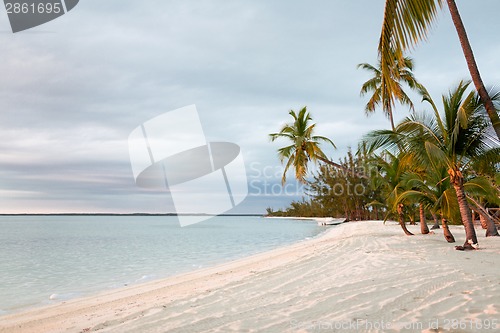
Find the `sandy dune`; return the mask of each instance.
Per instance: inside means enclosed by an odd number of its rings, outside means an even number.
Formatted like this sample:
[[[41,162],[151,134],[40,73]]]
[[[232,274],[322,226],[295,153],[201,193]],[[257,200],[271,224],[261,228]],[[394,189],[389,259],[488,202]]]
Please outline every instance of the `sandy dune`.
[[[398,225],[378,222],[354,222],[335,227],[321,237],[223,265],[142,285],[129,287],[104,294],[18,314],[0,317],[0,332],[233,332],[500,332],[500,238],[484,238],[482,229],[478,231],[481,250],[472,252],[455,251],[453,245],[445,242],[440,229],[429,235],[404,236]],[[451,227],[459,245],[464,242],[463,227]],[[409,226],[410,230],[418,233],[418,226]]]

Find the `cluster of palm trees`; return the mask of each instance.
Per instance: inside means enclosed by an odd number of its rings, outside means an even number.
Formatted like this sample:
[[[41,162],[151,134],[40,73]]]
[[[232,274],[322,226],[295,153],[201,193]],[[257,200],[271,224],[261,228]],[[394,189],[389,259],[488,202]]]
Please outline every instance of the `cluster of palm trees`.
[[[454,238],[447,225],[448,221],[461,221],[465,227],[467,241],[457,249],[472,249],[478,246],[473,221],[472,211],[479,215],[483,228],[487,229],[487,236],[499,236],[494,220],[485,209],[487,205],[499,206],[500,180],[500,121],[497,109],[500,98],[500,93],[488,92],[483,83],[462,21],[454,0],[445,0],[454,22],[476,91],[469,90],[470,82],[462,81],[442,98],[443,102],[441,113],[423,85],[416,80],[413,74],[413,60],[403,54],[426,38],[430,27],[435,20],[438,10],[444,6],[444,0],[386,0],[382,28],[378,50],[379,58],[377,66],[364,63],[357,66],[371,72],[373,77],[362,86],[361,94],[373,93],[364,110],[368,115],[380,107],[391,122],[391,129],[374,131],[366,135],[360,147],[367,148],[369,157],[364,156],[379,173],[370,177],[342,163],[336,163],[328,159],[319,146],[322,141],[334,146],[332,140],[314,135],[315,124],[310,124],[311,118],[305,107],[297,113],[289,111],[295,121],[286,125],[277,133],[270,134],[271,139],[285,138],[291,141],[290,145],[280,149],[278,153],[282,161],[287,160],[283,182],[287,170],[293,165],[297,179],[306,183],[307,163],[321,161],[330,168],[344,171],[344,175],[361,179],[369,179],[368,184],[378,189],[377,198],[365,205],[386,210],[386,218],[396,215],[406,235],[412,235],[404,221],[409,211],[418,207],[422,234],[429,233],[425,219],[427,212],[435,221],[435,228],[441,222],[446,240],[454,243]],[[403,89],[403,84],[419,93],[432,111],[420,114],[414,112],[413,103]],[[393,113],[396,102],[408,106],[413,113],[396,126],[394,122]]]
[[[477,240],[470,205],[480,215],[486,226],[488,236],[498,235],[493,219],[486,212],[483,201],[497,206],[499,199],[498,184],[494,182],[498,174],[498,167],[500,163],[500,146],[497,138],[485,116],[484,105],[476,92],[468,90],[469,82],[461,82],[443,97],[443,108],[441,114],[432,99],[422,86],[423,99],[431,106],[432,113],[413,114],[405,119],[392,130],[377,130],[366,135],[365,139],[371,150],[387,149],[380,163],[390,165],[385,169],[385,174],[395,174],[389,187],[391,192],[387,197],[389,206],[398,211],[403,229],[407,232],[402,218],[405,205],[419,204],[421,212],[427,210],[435,217],[440,216],[443,221],[443,226],[447,232],[446,238],[450,241],[454,240],[446,227],[446,219],[457,219],[457,214],[465,226],[466,236],[465,248],[477,248]],[[495,94],[494,101],[500,96]],[[423,233],[429,232],[423,228]]]
[[[330,192],[333,187],[347,179],[353,184],[357,178],[359,184],[377,190],[362,193],[358,198],[351,194],[352,200],[385,213],[385,219],[396,217],[406,235],[413,235],[406,227],[405,218],[412,217],[417,210],[420,218],[421,234],[429,233],[425,216],[432,216],[438,228],[441,223],[445,238],[449,243],[455,240],[448,227],[448,221],[461,221],[465,227],[466,241],[459,249],[477,249],[477,238],[473,222],[472,210],[479,215],[487,236],[498,236],[494,218],[487,213],[486,205],[500,205],[500,144],[485,116],[484,106],[476,92],[468,89],[470,82],[461,82],[443,97],[442,113],[422,85],[420,90],[432,113],[414,113],[398,124],[394,129],[373,131],[365,135],[355,163],[346,161],[338,163],[328,160],[320,145],[323,141],[333,145],[332,141],[324,137],[314,135],[315,125],[305,107],[298,112],[289,111],[294,121],[283,126],[280,132],[269,134],[272,140],[283,138],[290,141],[290,145],[278,150],[279,158],[286,163],[283,181],[289,168],[293,166],[297,180],[307,183],[306,176],[309,163],[321,161],[325,165],[308,185],[315,201],[298,203],[291,208],[294,213],[314,207],[319,211],[326,211],[326,204],[318,208],[318,202],[323,203],[329,200],[338,206],[348,206],[342,200],[347,199]],[[493,101],[500,100],[500,94],[494,94]],[[360,163],[369,163],[368,167],[359,168]],[[330,169],[340,171],[332,176]],[[330,191],[323,191],[325,185],[330,187]]]
[[[500,119],[494,103],[498,96],[489,94],[484,85],[463,23],[457,6],[454,0],[445,0],[458,36],[477,93],[464,96],[468,83],[461,82],[456,89],[443,99],[444,119],[441,118],[435,104],[425,90],[411,75],[412,63],[410,59],[404,57],[404,53],[426,38],[431,25],[435,22],[438,10],[444,6],[444,0],[386,0],[381,34],[379,42],[379,69],[371,68],[366,64],[360,65],[364,68],[376,71],[376,84],[365,84],[361,92],[374,91],[378,101],[391,120],[393,134],[372,133],[371,139],[376,147],[377,142],[382,146],[397,144],[400,153],[410,157],[414,165],[422,167],[428,173],[435,172],[442,175],[443,168],[447,168],[448,180],[454,189],[459,204],[461,217],[466,229],[467,239],[465,247],[473,247],[477,240],[473,227],[471,214],[464,189],[465,173],[469,170],[470,165],[481,160],[485,163],[495,165],[498,161],[499,151],[487,143],[493,139],[488,132],[484,114],[478,110],[481,103],[491,122],[491,126],[496,134],[496,139],[500,140]],[[400,82],[406,82],[410,88],[420,90],[424,97],[432,106],[435,118],[418,117],[408,118],[396,129],[392,117],[392,108],[396,101],[413,106],[401,89]],[[469,198],[481,215],[482,222],[489,224],[488,235],[499,234],[482,207],[473,198]],[[374,110],[371,100],[367,105],[367,110]],[[386,138],[385,142],[376,136],[380,134]],[[485,195],[493,192],[485,190]],[[408,195],[420,195],[413,192]],[[401,136],[393,136],[397,132]]]

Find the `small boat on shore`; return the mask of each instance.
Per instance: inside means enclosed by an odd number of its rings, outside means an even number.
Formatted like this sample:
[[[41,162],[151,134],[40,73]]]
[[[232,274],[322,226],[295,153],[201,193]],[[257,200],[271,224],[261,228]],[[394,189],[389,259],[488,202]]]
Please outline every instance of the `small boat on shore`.
[[[321,226],[336,225],[341,224],[345,222],[345,220],[341,218],[333,218],[330,217],[326,218],[316,218],[317,223]]]
[[[298,220],[309,221],[313,221],[317,222],[317,224],[321,226],[336,225],[346,222],[347,221],[343,218],[321,217],[286,217],[268,216],[264,216],[264,218],[273,219],[287,219]]]

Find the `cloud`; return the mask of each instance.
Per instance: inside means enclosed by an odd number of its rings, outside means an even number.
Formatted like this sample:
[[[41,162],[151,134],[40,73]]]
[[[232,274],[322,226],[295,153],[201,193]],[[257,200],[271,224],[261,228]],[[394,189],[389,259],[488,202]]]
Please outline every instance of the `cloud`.
[[[332,138],[339,150],[328,150],[333,159],[338,159],[349,145],[354,148],[364,132],[377,128],[388,128],[388,123],[380,112],[366,119],[363,109],[366,99],[359,96],[360,85],[369,77],[355,66],[362,62],[375,63],[377,42],[384,4],[373,1],[317,1],[313,4],[301,1],[200,1],[196,2],[151,0],[147,1],[83,1],[69,13],[49,23],[18,34],[0,33],[0,50],[2,54],[0,88],[0,163],[2,211],[36,212],[47,211],[167,211],[172,208],[168,193],[149,192],[134,186],[128,154],[127,138],[131,131],[145,121],[165,112],[196,103],[206,136],[211,140],[225,140],[240,144],[246,164],[259,163],[264,166],[280,167],[275,151],[280,143],[269,143],[268,133],[275,132],[289,118],[287,111],[307,105],[318,125],[318,133]],[[417,63],[416,74],[435,96],[444,92],[460,78],[469,76],[448,15],[444,11],[430,38],[413,53]],[[487,84],[500,78],[496,63],[498,45],[491,36],[497,26],[494,8],[499,6],[495,1],[489,0],[486,14],[479,6],[467,3],[459,4]],[[239,208],[241,212],[263,212],[268,203],[284,207],[291,198],[252,196]],[[0,30],[8,31],[7,16],[1,15]],[[404,108],[396,113],[403,118],[407,112]],[[280,183],[279,177],[268,182]]]

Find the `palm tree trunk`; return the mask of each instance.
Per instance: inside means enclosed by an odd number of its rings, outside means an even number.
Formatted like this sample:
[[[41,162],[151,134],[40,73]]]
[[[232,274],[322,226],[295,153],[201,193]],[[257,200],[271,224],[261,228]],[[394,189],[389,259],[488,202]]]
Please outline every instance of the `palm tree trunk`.
[[[395,123],[394,123],[392,110],[388,110],[389,117],[391,125],[392,130],[394,133],[395,129]]]
[[[346,204],[344,207],[345,214],[345,218],[344,222],[348,222],[351,221],[349,214],[348,206]]]
[[[440,229],[439,222],[437,215],[433,212],[431,210],[431,214],[434,220],[434,224],[431,228],[432,230],[439,229]]]
[[[404,217],[403,210],[404,205],[402,204],[398,204],[397,210],[398,212],[400,226],[401,226],[405,234],[409,236],[414,235],[413,233],[412,233],[408,230],[404,221]]]
[[[426,222],[425,216],[425,212],[423,204],[421,204],[419,205],[420,221],[420,229],[422,234],[427,234],[429,233],[429,229]]]
[[[448,243],[454,243],[455,241],[454,237],[449,229],[448,224],[446,218],[442,217],[442,222],[443,234]]]
[[[460,42],[471,76],[473,82],[490,119],[497,136],[500,141],[500,118],[486,89],[482,80],[469,40],[458,9],[454,0],[447,0],[448,6],[452,20],[456,29]]]
[[[466,240],[463,247],[466,249],[475,249],[478,243],[473,222],[470,208],[466,198],[463,186],[463,176],[460,170],[450,169],[448,172],[450,176],[450,182],[453,186],[456,193],[460,211],[462,222],[464,225],[466,236]]]
[[[486,230],[488,227],[486,218],[480,214],[479,213],[479,218],[481,225],[482,229]]]
[[[486,233],[486,237],[495,236],[500,236],[497,229],[494,221],[489,215],[482,205],[481,205],[475,200],[469,196],[466,197],[470,200],[476,211],[479,214],[482,227],[487,230]]]

